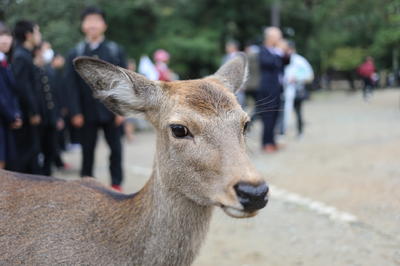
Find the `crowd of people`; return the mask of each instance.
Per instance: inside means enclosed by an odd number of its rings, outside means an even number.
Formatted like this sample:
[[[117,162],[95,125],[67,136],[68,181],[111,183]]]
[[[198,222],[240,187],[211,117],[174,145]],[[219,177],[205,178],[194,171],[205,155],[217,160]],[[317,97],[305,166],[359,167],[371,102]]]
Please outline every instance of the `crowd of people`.
[[[132,137],[135,120],[127,119],[113,113],[94,97],[91,90],[74,70],[73,59],[79,56],[88,56],[98,58],[135,72],[137,66],[133,60],[127,60],[124,51],[119,44],[106,38],[105,34],[107,29],[106,16],[102,10],[94,7],[89,7],[84,10],[81,16],[81,30],[84,35],[84,40],[76,44],[70,51],[66,60],[61,54],[55,53],[49,42],[43,41],[39,25],[27,20],[17,21],[11,32],[4,23],[0,25],[0,167],[24,173],[34,174],[51,175],[53,167],[68,168],[61,158],[61,151],[66,148],[66,137],[72,143],[79,143],[82,151],[81,177],[94,176],[94,162],[98,131],[102,130],[110,151],[110,166],[111,186],[120,191],[123,178],[121,137],[124,123],[128,137]],[[245,93],[255,98],[256,107],[253,116],[262,120],[264,127],[262,138],[262,147],[265,152],[276,152],[279,148],[274,138],[278,128],[284,133],[291,111],[295,109],[298,120],[298,134],[302,135],[303,127],[301,112],[301,104],[305,96],[304,85],[313,80],[313,72],[306,59],[297,54],[293,44],[283,39],[279,28],[271,27],[265,30],[263,44],[246,46],[246,52],[249,57],[250,78],[246,89],[238,94],[238,101],[245,106]],[[154,63],[146,56],[142,57],[138,66],[138,71],[150,79],[168,81],[178,79],[177,75],[169,69],[168,64],[170,57],[169,53],[160,49],[154,53]],[[226,45],[227,54],[222,62],[233,58],[239,50],[239,43],[232,41]]]
[[[105,13],[100,8],[88,7],[81,13],[81,30],[85,38],[71,49],[66,59],[60,54],[55,53],[49,42],[43,41],[39,25],[31,21],[25,20],[17,21],[11,32],[5,24],[0,23],[0,167],[19,172],[32,174],[51,175],[53,167],[68,168],[68,164],[64,163],[60,155],[62,150],[66,148],[66,136],[73,143],[79,143],[82,151],[82,162],[80,174],[82,177],[93,176],[94,160],[98,131],[102,130],[110,150],[110,168],[111,184],[114,189],[121,190],[121,184],[123,180],[121,136],[123,131],[124,118],[113,113],[94,97],[91,90],[74,70],[73,59],[79,56],[91,56],[134,71],[136,66],[134,61],[127,59],[121,46],[105,37],[107,26]],[[156,63],[153,67],[153,79],[168,81],[174,78],[168,67],[169,54],[163,50],[158,50],[155,55]],[[126,130],[131,137],[133,130],[131,120],[127,120]]]

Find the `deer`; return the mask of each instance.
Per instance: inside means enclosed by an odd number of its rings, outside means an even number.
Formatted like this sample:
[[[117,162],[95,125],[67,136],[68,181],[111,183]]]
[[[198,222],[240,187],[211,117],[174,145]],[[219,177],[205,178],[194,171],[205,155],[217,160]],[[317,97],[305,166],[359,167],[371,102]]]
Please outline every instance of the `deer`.
[[[167,82],[151,81],[141,75],[94,58],[80,57],[74,60],[74,68],[92,89],[94,94],[111,110],[117,114],[125,116],[140,113],[154,126],[156,133],[156,151],[151,175],[147,182],[136,194],[125,194],[114,191],[92,178],[70,180],[17,173],[0,170],[0,265],[159,265],[191,265],[204,241],[214,209],[219,208],[233,218],[253,217],[268,203],[269,187],[252,164],[246,152],[245,133],[249,118],[235,99],[235,93],[244,84],[247,74],[247,58],[242,52],[222,66],[213,75],[200,79]]]

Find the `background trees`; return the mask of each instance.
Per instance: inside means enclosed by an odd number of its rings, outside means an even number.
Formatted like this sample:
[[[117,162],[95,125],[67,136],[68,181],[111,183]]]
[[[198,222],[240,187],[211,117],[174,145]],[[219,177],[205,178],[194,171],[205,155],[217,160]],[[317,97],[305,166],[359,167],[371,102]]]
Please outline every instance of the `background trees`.
[[[109,28],[108,36],[122,44],[129,56],[138,59],[143,54],[150,54],[159,47],[169,51],[172,55],[171,66],[183,78],[197,77],[209,74],[217,68],[224,52],[224,42],[229,39],[237,39],[243,46],[248,43],[260,42],[262,38],[262,28],[269,25],[271,5],[274,0],[204,0],[200,1],[178,0],[121,0],[117,1],[99,0],[71,0],[67,1],[55,0],[0,0],[0,8],[3,12],[3,17],[10,26],[19,18],[33,19],[39,23],[45,39],[49,40],[57,51],[65,53],[82,37],[79,30],[79,13],[85,6],[92,5],[101,6],[107,12]],[[400,0],[365,0],[361,1],[351,0],[287,0],[280,1],[281,27],[286,37],[296,42],[299,52],[309,58],[318,73],[323,73],[329,69],[344,71],[352,71],[366,55],[374,56],[380,69],[397,70],[400,38]]]

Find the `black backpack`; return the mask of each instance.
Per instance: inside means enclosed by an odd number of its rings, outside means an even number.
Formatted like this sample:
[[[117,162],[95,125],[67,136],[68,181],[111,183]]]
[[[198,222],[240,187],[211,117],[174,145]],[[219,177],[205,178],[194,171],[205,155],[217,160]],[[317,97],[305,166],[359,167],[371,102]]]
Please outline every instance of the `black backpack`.
[[[110,53],[113,60],[113,62],[110,62],[116,65],[120,65],[120,56],[119,58],[120,50],[118,44],[112,41],[106,41],[105,44]],[[86,43],[83,41],[82,41],[78,43],[75,48],[77,58],[79,56],[80,56],[84,55]]]

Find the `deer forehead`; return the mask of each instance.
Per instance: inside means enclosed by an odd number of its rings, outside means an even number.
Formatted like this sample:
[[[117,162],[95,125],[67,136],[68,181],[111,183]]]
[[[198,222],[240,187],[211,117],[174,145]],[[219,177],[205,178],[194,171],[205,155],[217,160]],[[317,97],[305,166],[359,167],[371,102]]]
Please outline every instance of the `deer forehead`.
[[[170,82],[162,84],[162,88],[169,97],[176,99],[179,105],[188,109],[205,117],[216,116],[235,110],[240,110],[240,106],[237,101],[233,93],[232,93],[219,82],[217,80],[210,78],[205,78],[207,79]]]

